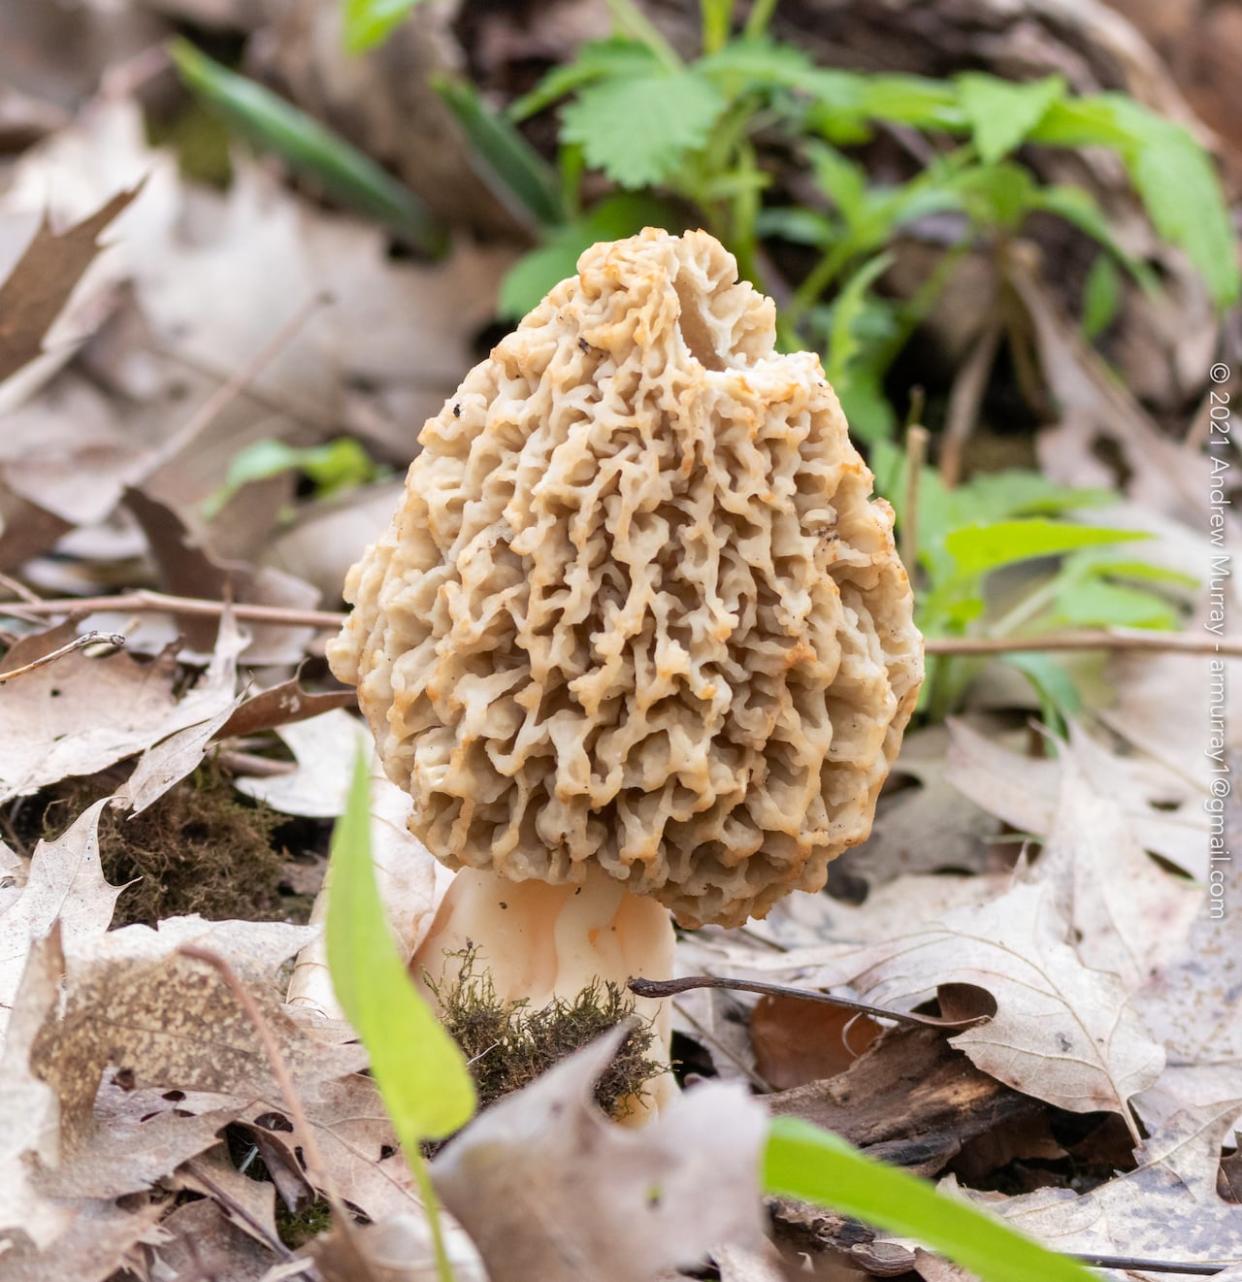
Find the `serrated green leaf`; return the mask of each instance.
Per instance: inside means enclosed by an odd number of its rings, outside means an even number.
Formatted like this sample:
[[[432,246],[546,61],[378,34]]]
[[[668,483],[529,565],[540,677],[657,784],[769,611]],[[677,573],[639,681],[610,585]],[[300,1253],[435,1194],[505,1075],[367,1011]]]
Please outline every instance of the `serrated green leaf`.
[[[1060,75],[1023,83],[1015,83],[982,73],[968,72],[957,77],[960,102],[970,126],[974,142],[983,161],[989,164],[998,161],[1019,146],[1044,116],[1052,104],[1065,96],[1066,82]]]
[[[722,49],[701,59],[693,65],[696,70],[717,80],[726,88],[739,78],[750,88],[798,88],[814,70],[814,63],[803,51],[793,46],[765,39],[757,40],[738,39],[730,42]]]
[[[184,39],[176,38],[168,48],[182,80],[254,144],[282,156],[296,171],[319,182],[330,195],[397,231],[426,253],[440,253],[446,243],[444,233],[420,199],[352,145],[263,86],[216,63]]]
[[[534,89],[514,102],[508,109],[511,120],[521,121],[580,88],[599,80],[649,74],[662,66],[648,45],[640,41],[619,37],[585,43],[573,61],[550,70]]]
[[[369,780],[366,758],[359,748],[345,812],[333,830],[328,878],[328,899],[325,933],[329,969],[335,994],[349,1021],[368,1050],[372,1071],[407,1159],[414,1165],[423,1141],[448,1137],[468,1121],[475,1109],[475,1090],[462,1052],[415,989],[391,935],[378,890],[371,855]]]
[[[345,7],[344,29],[346,49],[351,53],[360,53],[383,42],[394,29],[421,0],[346,0]]]
[[[892,263],[892,255],[884,254],[867,261],[853,273],[841,290],[834,304],[826,366],[826,374],[829,382],[834,384],[847,382],[847,368],[862,347],[857,328],[865,306],[867,290]]]
[[[1089,546],[1147,539],[1151,537],[1148,532],[1077,524],[1040,518],[1028,518],[970,525],[951,530],[944,538],[945,551],[953,558],[959,575],[977,576],[1006,565],[1034,558],[1061,554]]]
[[[933,1185],[864,1156],[841,1138],[795,1118],[776,1118],[771,1124],[763,1161],[764,1192],[814,1202],[896,1234],[916,1240],[957,1263],[985,1282],[1092,1282],[1092,1275],[1080,1264],[1052,1252],[962,1199],[939,1193]]]
[[[636,189],[661,183],[686,153],[703,146],[726,101],[709,79],[691,70],[611,80],[589,85],[562,112],[562,136],[568,141],[581,144],[588,162],[625,188]]]
[[[570,221],[551,232],[543,245],[525,255],[509,270],[501,284],[498,307],[501,315],[508,319],[518,319],[534,308],[558,282],[575,273],[579,255],[596,241],[615,240],[635,234],[646,226],[677,227],[677,221],[672,210],[660,201],[639,194],[621,193],[605,199],[584,216]]]
[[[1218,307],[1237,300],[1242,282],[1239,272],[1237,242],[1227,204],[1210,157],[1183,126],[1162,117],[1121,94],[1102,94],[1054,103],[1031,134],[1032,140],[1063,146],[1107,145],[1118,151],[1155,227],[1165,239],[1181,247],[1207,282]]]
[[[470,82],[456,77],[440,76],[433,79],[433,85],[466,134],[472,147],[472,160],[501,202],[540,225],[558,224],[564,216],[558,179],[552,168],[505,117],[493,111]]]

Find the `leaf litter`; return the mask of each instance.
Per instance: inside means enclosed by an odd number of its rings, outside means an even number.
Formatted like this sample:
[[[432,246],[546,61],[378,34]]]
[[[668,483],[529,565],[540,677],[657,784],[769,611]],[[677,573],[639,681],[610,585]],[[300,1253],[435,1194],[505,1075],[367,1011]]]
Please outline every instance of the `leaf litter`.
[[[751,1084],[696,1083],[647,1131],[615,1128],[591,1101],[622,1034],[615,1032],[540,1073],[508,1076],[486,1110],[433,1160],[433,1178],[451,1213],[449,1245],[459,1280],[601,1276],[633,1282],[713,1258],[724,1279],[788,1277],[762,1244],[765,1233],[882,1269],[887,1243],[859,1227],[783,1203],[767,1224],[754,1178],[765,1111],[820,1121],[882,1158],[932,1176],[1061,1250],[1193,1260],[1242,1259],[1242,1206],[1223,1197],[1242,1113],[1237,931],[1210,911],[1199,659],[1119,655],[1060,742],[1033,746],[1020,703],[986,705],[910,736],[869,842],[840,862],[830,894],[795,899],[743,931],[686,933],[678,970],[778,977],[889,1007],[943,1013],[985,994],[995,1011],[983,1024],[948,1032],[826,1017],[812,1028],[794,1000],[686,993],[677,1054],[705,1071]],[[363,727],[322,669],[322,638],[311,629],[162,614],[97,613],[43,629],[11,600],[3,668],[17,669],[94,627],[128,634],[128,647],[103,656],[81,649],[0,685],[0,1029],[0,1282],[133,1273],[171,1281],[204,1266],[230,1278],[272,1278],[315,1267],[325,1279],[435,1277],[425,1212],[326,974],[317,914],[309,924],[156,912],[150,925],[125,920],[121,867],[105,878],[99,836],[139,822],[211,769],[240,808],[262,802],[299,855],[321,859]],[[216,514],[209,508],[239,450],[266,438],[307,445],[349,431],[394,470],[414,451],[410,425],[437,408],[468,366],[512,253],[463,241],[439,264],[394,259],[377,230],[309,201],[239,154],[228,192],[203,190],[145,137],[137,103],[107,90],[13,163],[0,198],[0,411],[0,559],[33,590],[94,596],[136,585],[251,604],[333,608],[343,569],[384,525],[396,482],[384,479],[326,503],[306,497],[293,475],[247,484]],[[1038,439],[1050,475],[1113,484],[1095,446],[1109,439],[1131,471],[1122,525],[1154,529],[1153,558],[1201,575],[1204,541],[1191,526],[1196,467],[1080,348],[1040,286],[1026,280],[1022,299],[1064,416]],[[416,951],[450,877],[405,830],[409,799],[376,777],[371,794],[378,878],[402,954]],[[297,1085],[304,1124],[284,1099],[253,1022],[218,974],[181,948],[218,955],[244,982]],[[75,798],[59,835],[29,834],[30,818],[58,794]],[[932,1281],[952,1275],[944,1263],[901,1246],[898,1256]],[[300,41],[281,53],[296,79],[325,54]],[[180,2],[214,21],[237,21],[242,6]],[[324,1220],[330,1191],[364,1227]],[[1227,895],[1242,902],[1236,865]]]

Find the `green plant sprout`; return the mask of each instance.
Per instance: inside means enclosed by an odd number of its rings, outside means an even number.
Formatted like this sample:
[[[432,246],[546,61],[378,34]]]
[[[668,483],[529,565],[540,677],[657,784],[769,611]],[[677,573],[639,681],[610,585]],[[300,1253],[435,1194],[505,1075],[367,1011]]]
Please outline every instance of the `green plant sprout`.
[[[919,627],[928,638],[964,636],[969,632],[996,638],[1034,636],[1061,628],[1175,628],[1181,620],[1181,599],[1199,582],[1191,576],[1145,561],[1119,546],[1151,537],[1145,532],[1065,520],[1067,511],[1103,507],[1116,498],[1110,491],[1059,486],[1032,471],[1014,470],[980,475],[957,487],[947,488],[934,468],[921,469],[918,491],[918,566],[908,567],[922,582],[916,583]],[[1025,674],[1035,687],[1048,725],[1057,727],[1079,707],[1078,695],[1064,668],[1050,657],[1030,651],[1000,656]],[[924,706],[934,718],[953,710],[980,663],[972,659],[931,657],[923,693]],[[874,442],[871,460],[879,489],[892,497],[900,527],[905,522],[906,459],[891,442]],[[1034,561],[1045,568],[1034,587],[1026,577],[1014,599],[994,607],[989,592],[1002,572]]]
[[[372,864],[368,762],[361,748],[357,754],[345,812],[334,829],[331,846],[325,933],[329,970],[337,1000],[369,1053],[372,1072],[421,1195],[429,1224],[440,1282],[452,1282],[453,1273],[447,1252],[435,1194],[420,1147],[425,1141],[443,1139],[459,1130],[474,1114],[476,1101],[474,1085],[463,1054],[414,987],[389,930]]]

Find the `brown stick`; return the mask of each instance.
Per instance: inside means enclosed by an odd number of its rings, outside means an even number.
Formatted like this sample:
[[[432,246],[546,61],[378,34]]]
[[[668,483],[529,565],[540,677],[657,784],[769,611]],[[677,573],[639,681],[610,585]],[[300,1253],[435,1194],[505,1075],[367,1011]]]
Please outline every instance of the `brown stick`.
[[[176,596],[144,589],[112,596],[50,599],[21,605],[20,610],[28,616],[82,615],[100,611],[115,611],[125,613],[166,612],[195,617],[220,617],[227,607],[224,601]],[[341,613],[242,603],[226,603],[236,620],[329,630],[339,629],[346,616]],[[0,614],[5,613],[9,606],[0,602]]]
[[[1129,651],[1242,657],[1242,637],[1147,631],[1082,631],[1019,637],[971,637],[929,638],[924,645],[928,655],[977,655],[1049,651]],[[218,617],[225,611],[225,601],[176,596],[145,590],[111,596],[49,599],[13,606],[0,602],[0,617],[8,613],[36,616],[83,615],[104,610],[130,613],[163,612],[200,617]],[[228,606],[237,620],[334,631],[349,617],[341,612],[292,609],[285,607],[241,603]]]
[[[183,945],[176,950],[181,955],[208,965],[217,972],[236,1000],[258,1036],[283,1099],[296,1128],[300,1131],[309,1174],[339,1214],[341,1205],[290,1072],[270,1027],[252,996],[223,957],[211,950],[192,945]]]
[[[992,1016],[976,1016],[966,1019],[949,1019],[893,1010],[837,996],[818,990],[738,978],[701,975],[663,981],[636,977],[629,980],[628,987],[637,997],[662,998],[701,988],[715,988],[784,997],[829,1005],[914,1026],[958,1030],[983,1022]]]
[[[900,555],[911,579],[915,579],[919,545],[919,495],[922,469],[925,461],[930,432],[923,426],[915,424],[908,429],[906,441],[906,470]]]
[[[1183,1261],[1166,1261],[1136,1257],[1118,1256],[1084,1253],[1071,1253],[1069,1257],[1092,1267],[1121,1270],[1128,1272],[1154,1272],[1200,1276],[1213,1276],[1233,1267],[1242,1261],[1203,1262]]]
[[[927,654],[952,655],[980,655],[1022,652],[1065,652],[1098,650],[1215,655],[1222,657],[1242,657],[1242,637],[1147,631],[1088,631],[1084,630],[1022,637],[993,637],[930,638],[924,643]]]
[[[77,637],[66,644],[26,664],[11,670],[0,673],[0,685],[53,663],[60,659],[89,646],[102,643],[115,647],[124,647],[127,638],[120,634],[108,634],[92,631]]]

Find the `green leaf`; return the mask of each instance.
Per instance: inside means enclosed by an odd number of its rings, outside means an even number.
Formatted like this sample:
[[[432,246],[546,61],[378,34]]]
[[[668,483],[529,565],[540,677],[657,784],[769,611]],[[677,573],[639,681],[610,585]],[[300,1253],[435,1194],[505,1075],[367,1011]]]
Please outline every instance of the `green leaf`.
[[[231,461],[224,485],[205,500],[203,510],[208,519],[214,517],[243,486],[290,471],[304,472],[315,484],[317,497],[325,497],[342,489],[361,484],[373,478],[379,470],[360,443],[353,438],[341,437],[319,446],[300,448],[275,439],[262,439],[241,450]]]
[[[371,854],[369,782],[366,758],[360,746],[344,815],[334,827],[331,845],[325,937],[329,968],[335,994],[349,1021],[368,1050],[372,1070],[399,1139],[413,1165],[423,1141],[447,1137],[464,1125],[475,1111],[475,1091],[463,1054],[414,987],[390,932],[375,879]]]
[[[780,206],[761,209],[757,219],[757,232],[762,237],[774,237],[796,244],[822,247],[832,239],[836,231],[834,222],[824,214],[799,206]]]
[[[625,188],[635,189],[658,184],[668,176],[685,154],[704,145],[711,129],[725,105],[725,99],[711,81],[693,71],[656,73],[588,85],[562,113],[562,135],[565,140],[582,144],[588,162]]]
[[[867,290],[892,263],[892,255],[884,254],[871,259],[856,270],[843,287],[834,304],[826,368],[826,375],[830,383],[846,382],[848,367],[861,348],[858,327],[865,306]]]
[[[1204,278],[1218,307],[1237,300],[1242,282],[1239,272],[1237,244],[1229,211],[1211,158],[1183,126],[1164,118],[1121,94],[1102,94],[1053,104],[1031,135],[1032,140],[1063,146],[1106,145],[1118,150],[1153,223],[1163,237],[1183,249]]]
[[[1082,308],[1082,328],[1084,336],[1089,340],[1097,339],[1111,324],[1117,315],[1121,300],[1121,278],[1113,259],[1109,255],[1102,253],[1097,255],[1084,281]]]
[[[464,131],[472,147],[472,160],[476,162],[489,186],[505,204],[530,217],[538,224],[556,224],[563,220],[564,212],[558,179],[553,169],[506,118],[492,110],[469,81],[453,76],[437,76],[431,82]]]
[[[1007,469],[999,472],[979,474],[963,485],[950,492],[945,492],[948,503],[947,520],[953,526],[1020,516],[1053,515],[1069,510],[1105,506],[1116,501],[1117,495],[1111,490],[1064,486],[1051,481],[1039,472],[1023,469]]]
[[[807,149],[816,181],[837,207],[848,226],[855,228],[862,222],[868,194],[866,170],[834,148],[812,141]]]
[[[1034,688],[1041,705],[1041,718],[1046,726],[1058,732],[1062,731],[1066,722],[1081,710],[1082,700],[1073,678],[1064,665],[1046,653],[1032,651],[1012,653],[1001,656],[1003,662],[1023,673]]]
[[[517,121],[525,119],[578,89],[599,80],[650,74],[662,66],[647,44],[637,40],[615,37],[584,44],[574,62],[553,68],[534,89],[514,102],[509,109],[510,118]]]
[[[266,88],[219,65],[185,40],[177,37],[168,48],[182,80],[254,144],[282,156],[294,170],[314,179],[335,198],[399,232],[423,252],[438,253],[445,247],[445,234],[418,197],[349,143]]]
[[[798,88],[814,70],[814,63],[804,52],[791,45],[778,43],[767,39],[738,39],[730,42],[722,49],[701,59],[694,64],[694,69],[721,82],[727,88],[739,79],[750,88]]]
[[[772,1121],[764,1157],[763,1182],[766,1193],[811,1201],[893,1233],[915,1239],[957,1263],[984,1282],[1090,1282],[1093,1276],[1081,1265],[1034,1242],[961,1198],[942,1195],[931,1184],[866,1157],[839,1137],[794,1118],[778,1118]]]
[[[1117,529],[1038,518],[1029,518],[970,525],[951,530],[944,538],[944,547],[954,561],[959,574],[966,576],[981,575],[1002,566],[1034,558],[1061,554],[1083,547],[1150,538],[1150,534],[1143,531]]]
[[[575,273],[578,256],[597,241],[620,239],[634,234],[646,226],[677,227],[678,222],[673,211],[660,201],[639,194],[621,193],[602,200],[587,214],[550,232],[544,244],[525,255],[509,270],[501,284],[498,306],[501,315],[510,319],[519,319],[536,306],[557,283]]]
[[[1098,581],[1072,581],[1059,587],[1055,596],[1054,613],[1056,625],[1087,628],[1106,627],[1124,627],[1175,630],[1181,621],[1179,611],[1165,598],[1138,588]]]
[[[421,0],[346,0],[344,29],[346,49],[352,53],[360,53],[383,42],[393,30]]]
[[[971,128],[973,139],[983,161],[989,164],[996,162],[1019,146],[1045,115],[1052,104],[1066,96],[1066,82],[1061,76],[1055,76],[1024,83],[1013,83],[991,75],[969,72],[957,77],[960,102]]]

